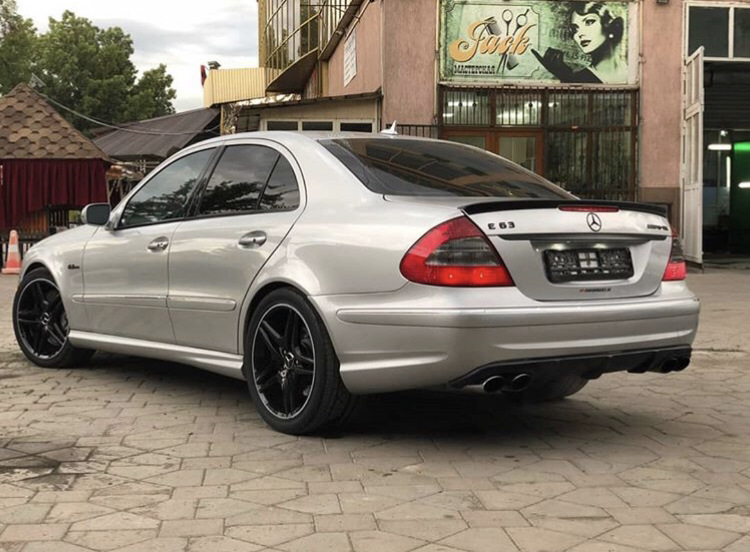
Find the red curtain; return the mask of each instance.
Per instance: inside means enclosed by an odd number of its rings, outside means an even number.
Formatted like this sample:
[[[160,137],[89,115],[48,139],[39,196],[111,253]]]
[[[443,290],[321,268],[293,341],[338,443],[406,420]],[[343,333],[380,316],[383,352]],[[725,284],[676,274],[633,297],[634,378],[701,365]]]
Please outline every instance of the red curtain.
[[[0,229],[10,229],[19,223],[23,217],[30,213],[41,210],[49,206],[69,206],[81,208],[89,203],[107,202],[106,171],[110,164],[98,158],[89,160],[0,160],[2,180],[0,180]]]

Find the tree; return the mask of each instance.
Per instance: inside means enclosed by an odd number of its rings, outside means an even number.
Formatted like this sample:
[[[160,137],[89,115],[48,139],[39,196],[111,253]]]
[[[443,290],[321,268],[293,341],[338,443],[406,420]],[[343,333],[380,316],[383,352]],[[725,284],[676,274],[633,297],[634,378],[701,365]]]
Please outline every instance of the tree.
[[[76,16],[72,11],[65,11],[59,20],[50,17],[48,31],[38,37],[30,21],[19,17],[15,10],[15,0],[0,0],[0,22],[7,20],[11,35],[16,37],[11,46],[0,45],[0,62],[2,62],[4,49],[8,49],[8,70],[0,74],[0,91],[6,92],[19,82],[28,82],[32,70],[46,83],[41,92],[58,102],[93,119],[109,123],[117,123],[150,118],[173,113],[172,101],[177,96],[165,65],[147,71],[137,80],[137,70],[131,60],[134,51],[132,38],[119,27],[101,29],[85,18]],[[60,108],[61,113],[80,130],[86,131],[99,125]],[[17,54],[27,48],[31,55],[25,57]],[[31,41],[29,47],[22,39]]]
[[[8,92],[19,82],[29,80],[32,73],[35,47],[36,43],[36,30],[31,20],[22,18],[17,12],[15,0],[0,0],[0,95]]]
[[[133,88],[129,100],[129,105],[126,114],[126,120],[134,120],[151,118],[175,112],[172,103],[176,96],[175,90],[171,88],[174,79],[167,72],[166,65],[160,64],[157,68],[145,71]]]

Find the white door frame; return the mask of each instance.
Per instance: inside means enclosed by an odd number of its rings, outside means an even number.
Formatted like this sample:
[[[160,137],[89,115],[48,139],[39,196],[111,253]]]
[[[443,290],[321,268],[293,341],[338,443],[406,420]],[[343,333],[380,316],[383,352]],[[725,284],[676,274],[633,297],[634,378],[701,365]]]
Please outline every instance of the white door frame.
[[[703,122],[705,102],[704,87],[704,50],[702,46],[685,60],[683,70],[683,114],[682,137],[681,206],[681,235],[683,240],[685,259],[699,265],[703,264]]]

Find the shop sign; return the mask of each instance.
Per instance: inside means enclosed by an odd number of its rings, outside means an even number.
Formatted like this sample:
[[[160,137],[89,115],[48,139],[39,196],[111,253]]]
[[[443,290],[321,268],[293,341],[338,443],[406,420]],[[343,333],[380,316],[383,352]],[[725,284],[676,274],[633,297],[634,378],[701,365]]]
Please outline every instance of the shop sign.
[[[482,0],[447,0],[441,3],[441,32],[440,37],[441,81],[453,83],[473,83],[480,82],[503,83],[518,81],[607,84],[627,84],[630,80],[629,23],[633,2],[617,2]]]
[[[344,56],[344,86],[346,87],[357,74],[356,45],[356,28],[354,28],[345,43]]]

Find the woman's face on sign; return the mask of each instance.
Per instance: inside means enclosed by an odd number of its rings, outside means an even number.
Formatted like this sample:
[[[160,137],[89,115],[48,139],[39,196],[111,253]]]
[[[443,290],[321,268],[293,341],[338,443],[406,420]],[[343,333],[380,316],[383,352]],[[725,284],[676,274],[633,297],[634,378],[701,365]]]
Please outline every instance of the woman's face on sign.
[[[584,53],[590,54],[603,45],[606,40],[599,15],[591,13],[583,15],[573,13],[571,23],[574,39]]]

